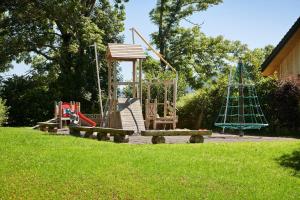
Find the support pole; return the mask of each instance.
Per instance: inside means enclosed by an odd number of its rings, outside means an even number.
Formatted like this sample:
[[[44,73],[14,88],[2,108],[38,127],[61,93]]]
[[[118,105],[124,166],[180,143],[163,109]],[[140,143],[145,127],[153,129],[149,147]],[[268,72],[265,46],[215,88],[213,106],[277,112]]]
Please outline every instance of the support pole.
[[[178,74],[176,71],[176,77],[173,81],[173,129],[177,128],[176,127],[177,113],[176,109],[177,107],[176,108],[177,100],[177,84],[178,78]]]
[[[111,120],[110,119],[111,114],[112,110],[111,105],[112,107],[112,80],[111,65],[111,61],[109,60],[107,61],[108,69],[108,117],[107,115],[108,119],[108,127],[110,127]]]
[[[133,98],[136,98],[136,61],[133,61],[133,72],[132,76],[133,76],[132,94]]]
[[[141,106],[142,104],[142,59],[140,59],[139,62],[139,95]]]
[[[239,98],[238,102],[239,106],[238,117],[239,124],[243,124],[245,123],[244,114],[244,101],[243,84],[243,67],[241,62],[239,62],[238,65],[239,81]],[[240,136],[243,136],[244,134],[243,130],[240,126]]]
[[[230,68],[230,71],[228,83],[227,94],[226,101],[225,114],[223,123],[225,124],[227,119],[227,115],[228,107],[230,92],[231,82],[232,72],[232,68]],[[223,129],[223,133],[225,133],[225,126]]]
[[[168,116],[167,115],[167,108],[168,94],[168,87],[167,83],[164,83],[164,117]]]
[[[117,82],[117,70],[115,65],[112,65],[113,71],[113,101],[115,102],[117,99],[117,85],[118,87]],[[114,107],[114,111],[116,110]]]
[[[103,120],[103,111],[102,98],[102,94],[100,82],[99,67],[98,58],[97,49],[97,45],[95,41],[94,45],[95,53],[96,69],[97,75],[98,89],[99,105],[101,117]]]

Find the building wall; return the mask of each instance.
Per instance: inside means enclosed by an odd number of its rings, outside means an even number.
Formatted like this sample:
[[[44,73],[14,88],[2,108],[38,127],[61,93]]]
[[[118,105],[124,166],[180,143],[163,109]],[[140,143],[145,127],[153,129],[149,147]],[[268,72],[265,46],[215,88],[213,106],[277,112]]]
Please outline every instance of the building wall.
[[[277,73],[280,80],[291,80],[295,81],[300,87],[300,42],[299,40],[295,46],[283,60],[280,64]]]

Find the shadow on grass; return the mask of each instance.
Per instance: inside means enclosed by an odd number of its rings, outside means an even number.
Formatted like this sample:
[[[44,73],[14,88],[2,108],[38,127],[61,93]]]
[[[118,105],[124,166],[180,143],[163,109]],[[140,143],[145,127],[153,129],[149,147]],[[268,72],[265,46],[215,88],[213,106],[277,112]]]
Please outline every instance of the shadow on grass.
[[[295,151],[290,154],[287,154],[283,155],[277,160],[281,166],[288,168],[290,168],[294,170],[294,175],[300,178],[300,151]]]

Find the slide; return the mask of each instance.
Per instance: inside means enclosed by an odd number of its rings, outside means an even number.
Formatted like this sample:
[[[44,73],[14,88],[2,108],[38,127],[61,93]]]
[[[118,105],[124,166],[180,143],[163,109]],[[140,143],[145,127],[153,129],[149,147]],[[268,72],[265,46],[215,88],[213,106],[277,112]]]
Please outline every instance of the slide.
[[[96,125],[96,122],[95,122],[92,120],[88,118],[80,112],[78,112],[78,114],[79,118],[89,124],[93,127],[97,126]]]

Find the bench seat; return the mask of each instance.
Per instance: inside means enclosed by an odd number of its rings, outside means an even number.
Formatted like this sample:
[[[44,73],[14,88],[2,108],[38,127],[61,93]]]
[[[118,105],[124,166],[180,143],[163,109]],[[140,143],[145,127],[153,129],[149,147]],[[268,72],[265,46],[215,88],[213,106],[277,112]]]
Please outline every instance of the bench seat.
[[[212,131],[210,130],[188,130],[184,129],[182,130],[150,130],[142,131],[141,134],[143,136],[152,136],[152,143],[155,144],[161,143],[165,143],[165,139],[164,136],[191,136],[189,141],[191,142],[189,143],[203,143],[204,141],[204,135],[212,135]]]
[[[102,140],[105,141],[110,139],[109,136],[113,136],[114,138],[114,142],[121,143],[125,143],[129,141],[129,139],[125,137],[129,136],[127,135],[132,135],[134,134],[134,130],[128,130],[109,128],[97,127],[93,127],[75,126],[69,126],[70,134],[76,136],[80,136],[80,131],[85,132],[84,138],[85,137],[90,137],[95,131],[97,134],[97,136],[98,140]]]
[[[46,122],[38,122],[38,124],[40,128],[41,131],[56,132],[57,132],[57,128],[58,130],[59,125],[58,123]]]

